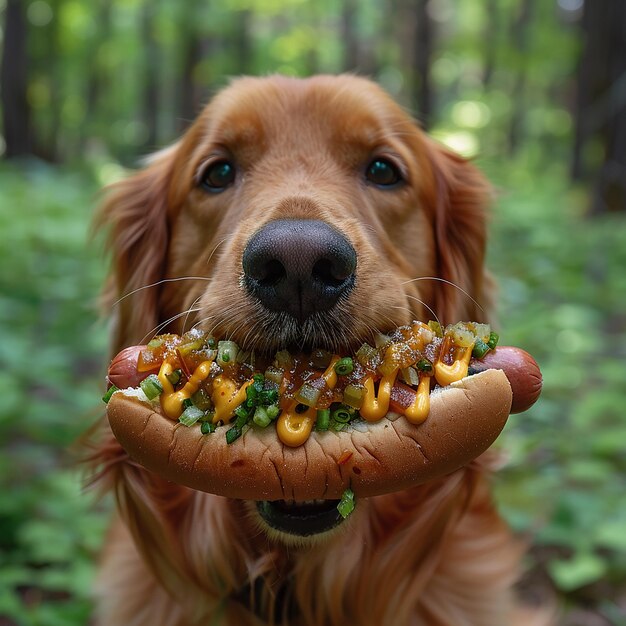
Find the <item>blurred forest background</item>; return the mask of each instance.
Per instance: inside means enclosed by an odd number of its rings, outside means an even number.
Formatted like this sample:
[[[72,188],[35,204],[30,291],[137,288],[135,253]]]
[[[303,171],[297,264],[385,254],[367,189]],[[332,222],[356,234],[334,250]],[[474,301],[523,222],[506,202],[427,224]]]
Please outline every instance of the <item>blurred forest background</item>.
[[[570,626],[626,625],[626,2],[619,0],[227,0],[221,2],[149,0],[0,0],[0,238],[0,442],[0,626],[88,624],[90,583],[111,504],[84,493],[69,450],[76,438],[98,417],[107,356],[106,320],[98,316],[95,302],[106,270],[100,237],[88,237],[98,188],[117,179],[142,156],[173,140],[230,75],[278,72],[299,75],[353,71],[373,77],[415,114],[436,138],[477,161],[499,192],[493,211],[489,262],[500,284],[499,328],[503,343],[523,346],[538,358],[546,380],[543,398],[530,412],[512,417],[498,444],[507,453],[505,466],[495,479],[500,506],[514,528],[533,543],[523,590],[532,601],[555,597],[563,609],[561,623]]]

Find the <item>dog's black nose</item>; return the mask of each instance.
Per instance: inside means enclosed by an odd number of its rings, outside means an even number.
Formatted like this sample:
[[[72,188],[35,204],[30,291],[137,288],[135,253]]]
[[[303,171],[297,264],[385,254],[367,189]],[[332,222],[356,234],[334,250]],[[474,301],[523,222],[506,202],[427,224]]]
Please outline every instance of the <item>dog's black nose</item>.
[[[252,236],[245,248],[242,260],[245,288],[267,308],[273,311],[286,311],[301,322],[315,312],[325,311],[334,306],[341,296],[348,293],[354,285],[357,257],[355,249],[342,234],[323,221],[304,219],[283,219],[269,222]]]

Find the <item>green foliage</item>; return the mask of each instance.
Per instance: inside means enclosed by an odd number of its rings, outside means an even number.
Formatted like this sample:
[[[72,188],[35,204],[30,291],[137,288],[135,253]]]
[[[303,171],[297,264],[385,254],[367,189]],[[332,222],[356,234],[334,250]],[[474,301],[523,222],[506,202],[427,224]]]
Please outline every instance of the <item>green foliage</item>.
[[[626,267],[626,229],[618,217],[590,220],[583,217],[585,195],[568,188],[562,171],[511,163],[501,166],[479,163],[501,190],[493,214],[489,262],[500,284],[500,326],[502,343],[522,346],[535,355],[543,369],[545,388],[539,403],[525,414],[512,417],[499,443],[509,460],[497,478],[498,500],[515,529],[535,535],[535,541],[556,550],[545,564],[555,584],[566,593],[602,579],[619,580],[626,574],[626,516],[624,459],[626,379],[626,279],[620,268]],[[4,191],[0,223],[6,245],[0,250],[0,373],[5,400],[0,404],[0,438],[8,445],[0,460],[0,611],[20,624],[82,623],[89,610],[89,592],[95,559],[108,512],[80,491],[80,478],[65,451],[97,415],[106,349],[105,328],[97,322],[93,302],[104,275],[100,246],[87,243],[87,226],[97,184],[89,175],[38,166],[21,169],[5,166],[0,171],[0,185]]]
[[[566,592],[603,579],[622,579],[626,574],[626,502],[622,496],[626,488],[624,445],[626,438],[626,385],[626,281],[622,268],[626,267],[626,225],[619,216],[591,220],[584,216],[585,196],[567,187],[563,174],[551,169],[541,176],[507,162],[506,167],[492,173],[505,190],[497,204],[492,231],[490,261],[500,283],[502,342],[525,347],[539,360],[544,378],[544,392],[538,404],[527,413],[512,417],[500,443],[511,458],[498,480],[500,502],[519,531],[536,528],[536,542],[558,548],[559,555],[547,565],[556,585]]]
[[[0,170],[0,228],[4,243],[0,249],[0,384],[4,395],[0,407],[0,437],[4,450],[0,458],[0,613],[22,625],[85,623],[90,610],[89,595],[93,567],[107,516],[105,509],[94,505],[93,498],[82,492],[81,479],[68,449],[98,414],[106,347],[105,326],[96,322],[94,300],[103,277],[103,265],[98,256],[99,246],[88,243],[87,231],[95,186],[88,176],[32,164],[27,168],[3,166]]]
[[[24,626],[86,623],[94,564],[109,509],[81,492],[81,478],[67,450],[98,414],[106,350],[106,328],[97,320],[95,300],[105,273],[99,242],[87,238],[97,187],[119,176],[119,163],[174,140],[181,127],[181,76],[190,71],[189,89],[198,90],[202,100],[236,74],[335,72],[345,69],[342,2],[290,0],[224,0],[220,3],[131,0],[39,0],[25,3],[30,32],[28,98],[39,143],[48,153],[83,163],[79,169],[50,168],[33,161],[20,166],[0,165],[0,312],[0,438],[5,448],[0,458],[0,617]],[[472,0],[428,2],[437,41],[431,61],[435,106],[433,135],[466,155],[475,156],[498,190],[491,228],[489,261],[499,283],[501,343],[523,346],[537,358],[544,372],[544,392],[538,404],[524,415],[512,416],[499,444],[509,460],[496,478],[498,501],[514,527],[540,545],[537,558],[558,589],[568,598],[600,581],[621,586],[626,576],[626,462],[623,449],[626,437],[626,229],[623,217],[585,218],[589,191],[568,186],[566,168],[572,145],[571,99],[580,43],[572,13],[551,2],[535,2],[527,31],[519,38],[520,0],[500,0],[486,5]],[[360,2],[353,20],[365,69],[407,107],[413,107],[416,75],[410,12],[403,3]],[[147,145],[146,109],[157,110],[157,145]],[[145,78],[151,69],[157,72],[156,100],[145,105]],[[190,68],[186,63],[194,45],[206,51]],[[617,615],[618,609],[602,598],[596,600],[607,616]],[[520,146],[511,145],[513,123],[519,123]],[[602,160],[601,145],[593,145],[595,162]],[[246,58],[239,54],[243,39],[250,45]],[[489,54],[494,61],[492,76],[486,77]],[[512,97],[521,76],[524,88]]]

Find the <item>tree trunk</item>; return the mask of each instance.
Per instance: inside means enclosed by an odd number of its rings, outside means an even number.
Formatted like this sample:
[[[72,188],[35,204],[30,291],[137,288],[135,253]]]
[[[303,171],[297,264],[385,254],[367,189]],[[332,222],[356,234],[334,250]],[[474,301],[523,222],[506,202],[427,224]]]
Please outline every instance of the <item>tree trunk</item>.
[[[400,69],[406,78],[398,99],[406,106],[415,112],[415,116],[424,129],[432,125],[433,103],[433,93],[430,70],[434,38],[434,23],[428,12],[428,0],[387,0],[389,11],[397,17],[392,28],[387,35],[396,39],[400,55]]]
[[[90,48],[92,57],[88,62],[90,68],[85,70],[87,74],[86,109],[85,123],[81,127],[78,149],[79,153],[83,151],[84,147],[98,120],[98,115],[102,94],[105,93],[110,79],[99,61],[100,50],[109,38],[111,34],[112,24],[112,3],[108,0],[99,0],[97,7],[97,25],[96,36]]]
[[[607,66],[606,50],[603,43],[604,39],[603,27],[604,15],[603,1],[585,2],[581,24],[581,38],[583,42],[583,48],[578,62],[577,79],[577,88],[575,112],[575,131],[571,175],[574,180],[584,180],[589,174],[584,157],[584,149],[593,131],[593,126],[598,127],[599,123],[594,118],[593,104],[600,98],[606,78],[603,72]]]
[[[159,143],[158,128],[159,96],[159,84],[158,69],[160,65],[159,47],[155,38],[155,17],[159,10],[159,4],[157,0],[148,0],[142,8],[141,21],[141,35],[144,51],[144,80],[142,96],[142,117],[146,127],[146,136],[144,144],[144,149],[149,152],[155,150]]]
[[[233,39],[234,47],[234,56],[236,64],[235,74],[248,74],[253,72],[252,66],[253,64],[253,51],[251,43],[251,29],[253,14],[250,10],[241,10],[236,15],[235,31]]]
[[[606,83],[601,95],[602,100],[601,113],[602,124],[601,129],[601,136],[604,147],[604,159],[598,173],[591,208],[591,214],[619,211],[626,211],[626,3],[622,0],[599,2],[597,4],[609,3],[606,7],[606,22],[603,32],[606,49]]]
[[[49,150],[53,159],[56,160],[60,158],[59,142],[59,137],[61,130],[61,110],[63,101],[62,96],[62,71],[60,53],[60,44],[62,39],[60,14],[62,9],[63,0],[56,0],[53,5],[54,11],[51,27],[51,32],[49,64],[54,64],[54,69],[52,70],[51,99],[50,103],[51,113],[51,117],[49,135]]]
[[[584,44],[579,63],[575,120],[575,137],[571,173],[573,180],[593,180],[593,194],[590,210],[591,214],[626,210],[626,4],[621,0],[595,0],[585,3],[582,21],[583,40]],[[589,143],[599,141],[604,148],[603,161],[599,166],[595,166],[586,159],[586,149]]]
[[[184,55],[182,62],[181,83],[179,108],[179,131],[184,131],[194,119],[198,113],[200,105],[194,73],[196,67],[202,59],[202,47],[200,39],[197,33],[190,33],[185,36],[185,44]]]
[[[4,42],[2,56],[2,66],[0,70],[0,88],[2,103],[2,113],[5,144],[5,158],[13,158],[31,154],[33,149],[30,107],[27,98],[28,70],[27,41],[28,29],[23,9],[24,3],[20,0],[7,0],[5,15]]]
[[[425,128],[431,127],[433,120],[433,93],[430,70],[434,36],[434,24],[428,13],[427,6],[429,0],[417,0],[415,7],[415,41],[413,55],[415,67],[415,83],[413,99],[416,105],[419,116]]]
[[[482,81],[485,90],[490,87],[496,62],[498,43],[497,33],[499,32],[499,27],[498,0],[487,0],[486,11],[486,27],[484,35],[484,61]]]
[[[518,69],[512,92],[513,112],[510,120],[508,141],[509,147],[509,154],[513,156],[517,151],[523,134],[524,114],[526,103],[525,95],[527,72],[527,61],[529,29],[532,18],[533,0],[521,0],[521,5],[517,19],[513,22],[511,35],[518,62]]]
[[[343,61],[342,63],[343,71],[352,72],[356,72],[359,67],[359,47],[357,18],[358,12],[358,5],[356,0],[343,0],[341,19],[341,36],[343,44]]]

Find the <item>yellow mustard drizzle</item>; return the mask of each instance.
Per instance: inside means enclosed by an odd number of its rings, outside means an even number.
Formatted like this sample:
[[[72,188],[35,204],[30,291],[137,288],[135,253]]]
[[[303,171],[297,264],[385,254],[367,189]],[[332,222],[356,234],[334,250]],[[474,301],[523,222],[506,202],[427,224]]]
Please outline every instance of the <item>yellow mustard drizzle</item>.
[[[317,413],[316,407],[311,407],[300,413],[296,412],[296,408],[299,404],[297,400],[293,400],[287,409],[279,415],[276,426],[278,436],[282,443],[291,447],[297,447],[303,444],[309,437],[316,419]],[[329,389],[333,390],[337,383],[337,374],[334,369],[335,365],[340,358],[334,354],[329,365],[322,376]]]
[[[178,419],[183,411],[183,402],[197,392],[201,384],[209,375],[213,361],[207,360],[199,364],[183,388],[176,391],[167,377],[173,370],[172,364],[166,359],[159,370],[158,377],[163,389],[161,396],[161,404],[164,414],[171,419]],[[317,409],[311,406],[299,413],[295,410],[300,404],[295,398],[284,412],[280,413],[276,424],[277,434],[282,443],[291,447],[297,447],[305,443],[311,433],[317,417]],[[215,408],[213,423],[222,422],[227,423],[234,415],[234,410],[246,400],[246,388],[255,382],[251,379],[240,386],[225,375],[219,375],[213,380],[211,398]],[[393,372],[380,379],[378,393],[375,392],[373,375],[367,376],[364,381],[365,398],[359,411],[362,418],[370,422],[378,421],[388,414],[392,391],[398,372],[397,367]],[[473,346],[459,349],[452,364],[448,365],[442,360],[436,361],[434,374],[437,382],[442,386],[446,386],[467,376]],[[430,392],[431,380],[429,376],[420,376],[415,398],[412,404],[403,411],[408,421],[414,424],[421,424],[427,417],[430,410]],[[328,389],[333,390],[337,383],[337,374],[334,368],[340,356],[334,355],[322,376]],[[415,337],[415,343],[423,344],[421,338]],[[440,354],[445,354],[446,347],[444,343]],[[282,390],[287,380],[287,374],[281,385]]]
[[[378,395],[375,394],[374,383],[372,376],[367,377],[364,384],[365,396],[362,406],[359,410],[361,417],[370,422],[378,421],[388,413],[391,395],[391,391],[395,382],[398,370],[396,368],[391,374],[382,377],[379,384]]]
[[[412,405],[405,409],[405,416],[412,424],[419,424],[425,420],[429,413],[430,409],[430,387],[431,381],[429,376],[421,376],[419,384],[416,393],[416,397]]]
[[[467,376],[470,362],[472,354],[473,346],[461,349],[454,362],[450,365],[445,364],[441,359],[435,365],[435,377],[438,383],[442,386],[446,386]]]
[[[316,419],[316,409],[312,407],[301,413],[297,413],[295,410],[297,403],[292,403],[286,411],[282,412],[278,418],[276,426],[278,436],[282,443],[290,447],[297,447],[303,444],[309,437]]]
[[[235,409],[246,400],[246,389],[253,383],[252,379],[246,382],[238,388],[235,382],[224,376],[220,375],[215,378],[213,382],[213,392],[211,396],[215,408],[215,412],[212,422],[216,423],[220,421],[226,422],[234,416]]]
[[[178,419],[183,411],[182,405],[184,401],[189,398],[198,391],[200,384],[209,376],[212,361],[208,360],[200,363],[183,388],[179,391],[175,391],[173,386],[167,377],[173,370],[171,363],[166,360],[162,364],[158,374],[159,381],[164,389],[161,395],[161,404],[163,411],[168,418],[173,419]]]

